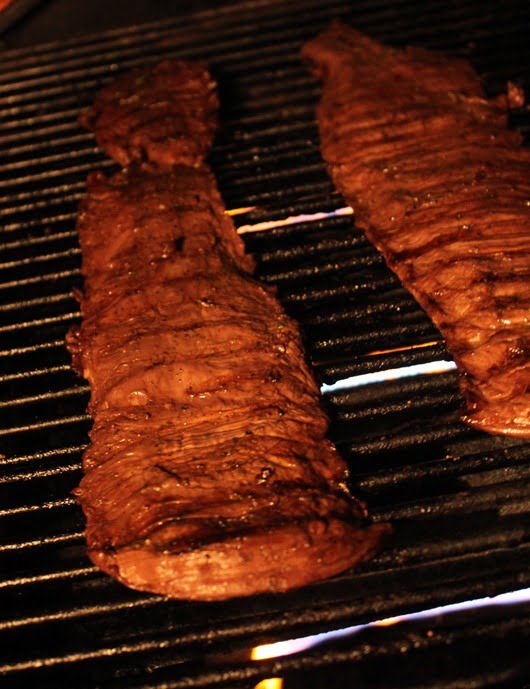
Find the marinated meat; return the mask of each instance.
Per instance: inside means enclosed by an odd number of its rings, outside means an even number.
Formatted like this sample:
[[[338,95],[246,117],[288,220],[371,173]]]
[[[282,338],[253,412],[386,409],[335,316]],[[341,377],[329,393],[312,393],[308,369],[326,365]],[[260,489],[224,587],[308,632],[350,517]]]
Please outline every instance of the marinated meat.
[[[100,92],[93,105],[80,117],[80,123],[88,129],[94,130],[99,144],[108,155],[124,166],[134,161],[149,160],[161,167],[170,167],[175,164],[195,166],[201,165],[212,144],[216,129],[216,117],[218,102],[215,85],[206,67],[200,64],[180,61],[165,61],[148,68],[137,68],[121,75]]]
[[[80,297],[83,318],[81,327],[70,332],[68,342],[77,369],[90,381],[93,428],[83,463],[85,474],[76,493],[86,515],[88,551],[93,562],[128,586],[180,598],[211,600],[263,592],[281,591],[339,573],[375,553],[388,526],[366,524],[365,508],[351,497],[346,486],[346,465],[326,436],[328,420],[319,403],[319,391],[305,360],[298,326],[284,313],[273,290],[252,279],[254,265],[223,206],[212,173],[200,158],[206,151],[202,133],[215,131],[215,112],[201,104],[203,95],[194,80],[189,100],[180,79],[194,70],[179,63],[164,63],[168,89],[176,89],[183,101],[183,112],[170,108],[178,123],[179,147],[160,162],[160,148],[150,146],[162,129],[149,113],[134,109],[134,126],[107,130],[103,123],[126,121],[138,82],[144,104],[156,99],[174,102],[147,69],[121,78],[97,100],[98,117],[89,116],[103,147],[120,161],[136,161],[140,149],[147,162],[136,162],[108,179],[101,172],[90,175],[78,219],[85,290]],[[209,104],[216,99],[206,72],[201,81]],[[200,103],[195,114],[191,102]]]
[[[323,156],[337,188],[354,208],[357,222],[441,331],[461,373],[461,386],[468,406],[465,421],[485,431],[530,437],[530,150],[521,147],[521,136],[507,128],[507,102],[521,104],[521,91],[511,84],[507,99],[486,100],[479,78],[467,62],[447,58],[419,49],[398,50],[386,47],[338,22],[303,48],[303,56],[313,62],[315,75],[323,81],[322,98],[317,110]]]

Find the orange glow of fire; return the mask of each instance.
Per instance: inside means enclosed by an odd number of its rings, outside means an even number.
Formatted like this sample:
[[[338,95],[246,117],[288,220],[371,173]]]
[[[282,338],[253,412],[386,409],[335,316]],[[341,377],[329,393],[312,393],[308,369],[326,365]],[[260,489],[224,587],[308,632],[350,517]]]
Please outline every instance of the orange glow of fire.
[[[251,653],[250,656],[251,660],[261,660],[270,658],[275,656],[274,648],[275,644],[265,644],[263,645],[257,646],[251,649]]]
[[[234,216],[240,215],[256,210],[256,207],[243,207],[234,209],[226,210],[225,212],[226,214],[233,217]]]
[[[411,344],[404,346],[381,350],[375,350],[370,352],[365,356],[378,356],[378,355],[394,353],[430,347],[430,346],[434,346],[438,343],[435,341],[423,343]]]
[[[391,626],[403,620],[403,617],[399,616],[395,616],[378,621],[374,622],[372,626],[384,627]]]
[[[282,689],[283,685],[283,678],[268,678],[261,681],[256,685],[255,685],[254,689]]]

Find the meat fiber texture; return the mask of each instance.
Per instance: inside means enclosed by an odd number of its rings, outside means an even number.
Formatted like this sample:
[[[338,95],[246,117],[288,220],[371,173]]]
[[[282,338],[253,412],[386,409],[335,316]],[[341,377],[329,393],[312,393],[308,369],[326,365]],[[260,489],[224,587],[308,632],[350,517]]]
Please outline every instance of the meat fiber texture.
[[[92,127],[106,152],[128,167],[107,179],[101,172],[90,175],[78,219],[84,289],[80,299],[83,318],[81,327],[70,332],[67,342],[77,368],[91,384],[90,412],[94,420],[91,443],[83,458],[84,477],[76,493],[86,515],[88,554],[95,564],[128,586],[177,598],[212,600],[257,593],[282,591],[337,574],[375,553],[388,526],[367,524],[364,507],[351,497],[346,486],[346,465],[326,436],[328,421],[319,401],[319,390],[306,363],[298,327],[284,312],[272,289],[252,279],[254,265],[225,210],[213,176],[204,161],[215,131],[217,100],[214,84],[204,66],[167,61],[152,68],[132,71],[104,89],[82,121]]]
[[[451,59],[420,49],[395,50],[381,45],[353,29],[337,22],[303,48],[303,57],[312,62],[314,73],[322,82],[322,96],[317,112],[323,156],[337,188],[354,208],[357,222],[438,327],[461,373],[461,388],[467,403],[464,421],[484,431],[530,437],[530,150],[521,147],[521,136],[507,128],[507,98],[486,99],[478,76],[466,61]],[[521,91],[511,83],[508,92],[509,100],[521,106]]]

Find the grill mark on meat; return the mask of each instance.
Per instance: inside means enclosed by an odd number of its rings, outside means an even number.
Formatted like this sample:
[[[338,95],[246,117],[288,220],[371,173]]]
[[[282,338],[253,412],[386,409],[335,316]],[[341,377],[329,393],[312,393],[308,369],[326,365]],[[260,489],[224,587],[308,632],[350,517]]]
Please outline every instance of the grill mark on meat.
[[[530,260],[529,228],[530,224],[530,151],[521,147],[522,136],[507,129],[507,99],[486,100],[479,79],[469,64],[424,51],[387,48],[356,31],[337,22],[303,48],[303,56],[312,61],[315,75],[323,81],[322,98],[317,111],[323,156],[337,188],[355,210],[357,222],[440,329],[461,372],[461,386],[468,405],[464,420],[485,431],[530,437],[530,321],[528,316]]]
[[[83,320],[67,337],[76,367],[91,383],[92,443],[83,456],[84,477],[75,493],[86,514],[88,553],[96,565],[131,587],[181,598],[211,600],[268,591],[282,591],[339,573],[377,552],[388,525],[367,525],[365,507],[349,495],[346,466],[326,436],[328,420],[319,402],[319,391],[304,358],[299,328],[283,311],[272,289],[252,279],[254,266],[223,207],[213,176],[203,161],[215,132],[216,95],[210,77],[202,66],[168,62],[126,74],[101,92],[92,108],[82,117],[107,153],[127,168],[107,179],[101,172],[90,175],[78,222],[85,290],[78,294]]]
[[[238,518],[223,517],[206,519],[194,518],[189,515],[185,515],[180,519],[171,518],[165,523],[159,524],[159,530],[150,540],[150,544],[157,546],[156,540],[160,539],[164,544],[164,554],[169,555],[173,554],[181,556],[211,546],[222,546],[225,542],[228,546],[239,541],[243,542],[246,537],[252,537],[256,532],[273,537],[275,531],[280,531],[285,524],[279,518],[271,519],[263,524],[259,512],[255,516],[256,524],[246,524]],[[318,532],[327,529],[328,521],[335,522],[345,521],[345,511],[333,510],[328,509],[325,518],[315,519],[308,533],[308,542],[310,547],[323,534]],[[112,558],[119,548],[108,542],[102,542],[99,546],[101,553]],[[307,528],[305,517],[298,517],[294,514],[290,519],[291,526],[299,530]],[[139,538],[128,543],[128,548],[140,549],[145,547],[146,539]],[[245,496],[247,502],[250,496]]]
[[[189,486],[182,491],[189,499],[180,500],[174,496],[162,501],[156,501],[160,492],[169,493],[168,486],[163,483],[142,488],[124,485],[121,490],[128,503],[137,506],[135,513],[129,513],[127,523],[119,513],[127,504],[118,504],[115,512],[99,530],[98,543],[110,543],[115,549],[150,540],[166,551],[171,550],[177,533],[180,541],[183,534],[193,532],[193,541],[201,541],[205,527],[208,536],[212,523],[218,531],[220,540],[226,538],[228,532],[242,533],[298,521],[301,527],[303,518],[325,519],[329,513],[341,514],[345,522],[352,518],[347,503],[339,496],[293,481],[275,483],[273,491],[265,487],[260,491],[232,487],[231,491],[212,492],[211,496],[203,491],[191,493]],[[119,537],[116,536],[116,522],[120,523]],[[289,513],[289,521],[285,519],[286,507]]]

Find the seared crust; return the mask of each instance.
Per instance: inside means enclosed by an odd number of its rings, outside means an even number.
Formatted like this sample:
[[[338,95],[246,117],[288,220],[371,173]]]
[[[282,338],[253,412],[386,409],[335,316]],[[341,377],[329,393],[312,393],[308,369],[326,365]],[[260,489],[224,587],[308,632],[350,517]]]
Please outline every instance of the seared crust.
[[[225,210],[210,169],[185,155],[185,164],[158,165],[151,148],[149,165],[134,164],[108,179],[98,172],[89,178],[87,196],[81,205],[78,221],[85,285],[80,301],[84,321],[67,339],[76,366],[91,383],[92,442],[83,459],[85,475],[75,492],[86,514],[88,553],[95,564],[130,587],[180,598],[211,600],[256,593],[282,591],[337,574],[375,553],[388,529],[387,525],[367,526],[365,508],[350,496],[345,484],[347,467],[326,435],[329,422],[319,402],[319,390],[305,361],[299,328],[284,312],[271,289],[252,279],[254,265]],[[136,158],[134,150],[109,131],[102,141],[119,160]],[[108,89],[112,114],[115,94],[140,77],[138,72]],[[99,97],[97,128],[109,116],[104,98]],[[180,64],[168,80],[171,85],[183,71]]]
[[[303,56],[313,62],[315,74],[323,80],[323,93],[318,112],[322,152],[335,185],[354,208],[357,222],[440,329],[461,373],[461,387],[468,404],[464,420],[485,431],[530,437],[530,151],[521,147],[521,136],[507,128],[506,99],[486,100],[479,79],[468,63],[416,49],[401,51],[383,46],[347,26],[337,23],[303,48]],[[509,102],[520,102],[521,93],[510,86]]]

